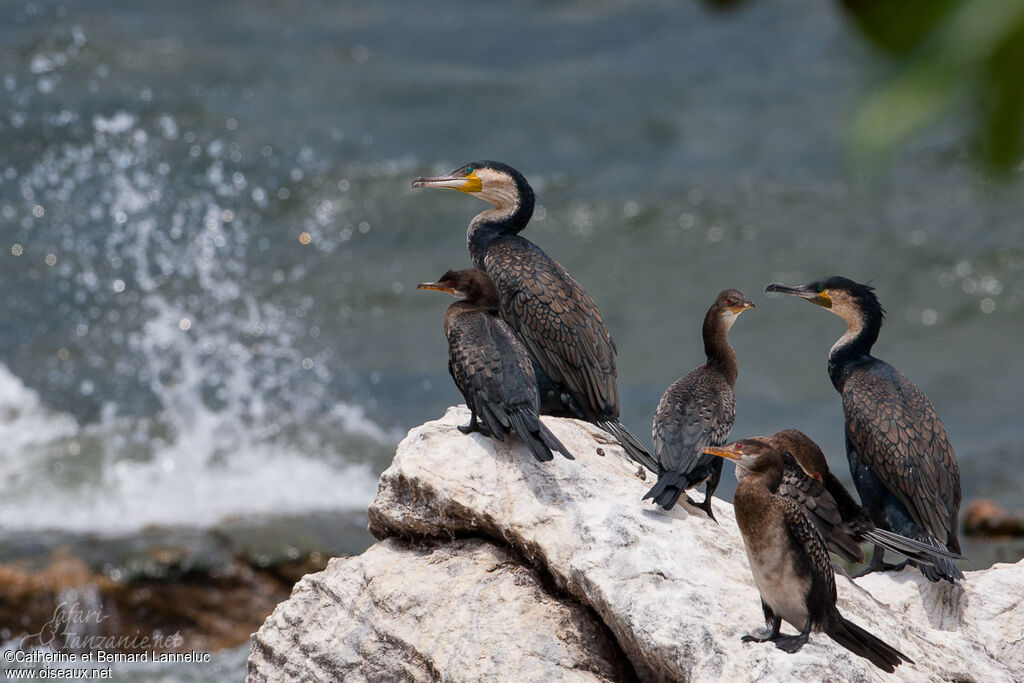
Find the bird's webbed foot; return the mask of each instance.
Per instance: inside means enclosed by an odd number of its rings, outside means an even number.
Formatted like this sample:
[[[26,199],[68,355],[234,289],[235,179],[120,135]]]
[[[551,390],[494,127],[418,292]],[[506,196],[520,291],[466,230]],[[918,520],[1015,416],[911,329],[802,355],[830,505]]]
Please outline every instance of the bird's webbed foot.
[[[481,430],[474,416],[467,425],[457,426],[457,429],[462,433],[467,435]]]
[[[766,622],[770,628],[767,630],[762,630],[759,635],[749,634],[745,635],[741,638],[742,642],[776,642],[780,637],[781,618],[770,614],[769,610],[765,606]]]
[[[896,571],[900,571],[912,563],[909,559],[902,562],[895,564],[886,563],[872,564],[863,570],[852,575],[851,578],[859,578],[875,572]]]
[[[870,564],[863,570],[851,576],[851,578],[859,578],[878,571],[900,571],[912,562],[909,559],[897,564],[892,564],[884,562],[884,550],[876,545]]]
[[[788,653],[792,654],[798,651],[808,642],[811,625],[810,619],[808,619],[803,629],[798,635],[788,636],[779,635],[774,640],[776,647]]]
[[[780,636],[774,641],[777,648],[791,654],[800,650],[808,641],[810,633],[804,632],[800,634],[791,636]]]
[[[713,513],[711,502],[712,495],[707,494],[704,500],[701,504],[696,506],[705,511],[709,518],[717,523],[718,523]]]
[[[471,412],[469,423],[466,425],[456,427],[462,433],[467,435],[476,432],[478,432],[486,437],[491,437],[491,430],[483,423],[477,420],[475,412]]]

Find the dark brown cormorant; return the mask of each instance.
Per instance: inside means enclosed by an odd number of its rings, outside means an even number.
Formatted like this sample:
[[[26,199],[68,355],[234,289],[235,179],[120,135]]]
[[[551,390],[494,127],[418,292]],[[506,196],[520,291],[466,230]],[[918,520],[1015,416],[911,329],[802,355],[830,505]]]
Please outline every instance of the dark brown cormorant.
[[[828,357],[828,374],[843,400],[847,454],[855,486],[870,518],[877,526],[930,545],[944,547],[956,555],[960,553],[957,525],[961,496],[960,478],[954,452],[945,429],[931,403],[918,386],[887,363],[870,355],[883,321],[884,311],[871,287],[835,275],[801,286],[770,284],[765,290],[801,297],[843,318],[849,328],[833,346]],[[930,581],[961,579],[964,575],[952,560],[941,558],[937,565],[917,564]],[[884,564],[884,548],[876,544],[871,564],[863,573],[904,566]]]
[[[803,433],[795,429],[787,429],[770,436],[751,437],[717,449],[707,448],[706,453],[724,455],[728,453],[755,457],[770,452],[778,452],[783,464],[783,474],[778,488],[772,492],[795,501],[816,527],[830,551],[850,562],[864,563],[865,559],[860,544],[869,541],[927,564],[938,564],[937,556],[950,558],[948,551],[876,527],[865,511],[853,498],[838,479],[829,470],[825,456],[818,445]]]
[[[706,483],[704,501],[699,506],[713,519],[711,499],[720,479],[723,460],[703,453],[705,446],[718,446],[726,442],[735,420],[735,401],[734,388],[738,372],[737,358],[728,341],[728,332],[740,313],[754,306],[740,290],[730,289],[720,293],[705,315],[702,331],[707,362],[676,381],[665,391],[657,407],[652,426],[654,449],[658,462],[658,482],[643,496],[668,510],[672,508],[684,490]],[[690,504],[697,505],[688,498]]]
[[[761,455],[740,455],[727,450],[715,449],[716,454],[732,459],[743,466],[736,469],[739,481],[734,498],[736,520],[741,532],[754,579],[761,596],[763,610],[770,632],[762,636],[746,635],[741,640],[748,642],[774,641],[776,647],[790,653],[798,651],[807,641],[811,631],[822,632],[850,651],[869,660],[877,667],[891,673],[903,661],[914,663],[899,651],[842,616],[836,606],[837,596],[834,574],[825,543],[813,524],[795,501],[776,493],[782,481],[784,466],[780,451],[771,450]],[[785,636],[780,633],[782,619],[801,631],[798,636]]]
[[[633,459],[655,472],[657,465],[650,453],[619,421],[619,401],[616,382],[615,345],[591,296],[566,270],[532,242],[518,235],[533,214],[535,200],[532,188],[520,172],[500,162],[478,161],[442,176],[416,178],[411,186],[454,189],[477,197],[493,205],[472,219],[467,234],[467,244],[474,266],[486,272],[499,290],[499,314],[516,333],[532,358],[540,392],[540,413],[586,419],[614,435]]]
[[[457,428],[465,434],[478,431],[499,441],[511,430],[523,440],[539,461],[551,461],[553,449],[568,458],[574,458],[539,419],[537,389],[532,366],[526,351],[506,324],[497,316],[498,292],[486,274],[476,268],[457,271],[448,271],[436,282],[419,284],[417,288],[446,292],[460,299],[448,306],[444,321],[444,327],[449,346],[449,371],[471,411],[469,424]]]

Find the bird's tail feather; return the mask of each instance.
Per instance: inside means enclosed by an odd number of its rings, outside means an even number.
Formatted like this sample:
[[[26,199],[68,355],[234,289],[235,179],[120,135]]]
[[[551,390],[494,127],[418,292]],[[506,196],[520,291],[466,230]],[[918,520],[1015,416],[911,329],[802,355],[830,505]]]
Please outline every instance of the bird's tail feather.
[[[936,582],[940,580],[945,580],[951,583],[964,579],[964,575],[962,571],[959,567],[953,560],[946,557],[934,557],[934,564],[929,564],[922,562],[917,565],[921,572],[929,581]]]
[[[899,664],[904,661],[912,664],[915,663],[899,651],[854,623],[837,614],[835,619],[826,630],[826,634],[842,646],[854,653],[869,660],[877,667],[891,674]]]
[[[918,562],[937,567],[949,565],[956,567],[952,562],[953,559],[964,559],[961,555],[951,552],[936,542],[922,541],[881,529],[876,528],[862,533],[865,539],[888,550],[894,551]],[[959,578],[963,578],[961,573]]]
[[[642,500],[651,499],[657,504],[667,510],[671,509],[690,484],[685,475],[672,471],[664,471],[659,476],[657,483],[643,496]]]
[[[611,435],[615,436],[626,452],[628,456],[636,462],[654,473],[658,473],[660,469],[655,459],[641,442],[623,425],[616,419],[598,421],[596,424]]]
[[[490,433],[490,436],[498,441],[503,442],[505,433],[510,426],[508,418],[504,415],[504,411],[499,412],[486,402],[480,402],[478,409],[478,417],[484,424]],[[501,417],[505,417],[504,421]]]
[[[538,433],[539,437],[550,450],[559,452],[566,458],[571,460],[575,459],[561,441],[538,419],[539,428]]]
[[[538,433],[541,424],[536,416],[524,410],[515,410],[509,413],[512,428],[528,447],[537,460],[544,462],[552,460],[553,455],[549,447],[540,437]]]

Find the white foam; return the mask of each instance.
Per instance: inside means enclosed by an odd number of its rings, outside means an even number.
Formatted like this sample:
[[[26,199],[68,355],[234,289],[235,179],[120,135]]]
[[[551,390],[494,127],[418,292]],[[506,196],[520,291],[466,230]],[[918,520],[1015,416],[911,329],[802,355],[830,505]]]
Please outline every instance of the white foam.
[[[18,454],[28,449],[73,435],[78,429],[78,424],[72,417],[54,413],[43,406],[37,393],[31,390],[5,366],[0,363],[0,475],[7,473],[15,464]],[[6,479],[1,475],[0,482]]]
[[[126,444],[137,443],[136,436],[151,433],[154,427],[146,420],[117,417],[111,409],[95,424],[80,426],[74,418],[45,407],[38,395],[0,364],[0,481],[5,481],[5,493],[0,499],[0,527],[7,531],[57,530],[109,533],[133,532],[148,525],[208,527],[232,516],[256,514],[278,515],[365,508],[376,491],[376,476],[368,465],[345,463],[340,453],[301,452],[293,445],[273,440],[257,441],[229,416],[199,409],[187,430],[168,440],[152,439],[152,457],[141,461],[125,456]],[[340,406],[334,410],[361,436],[388,438],[384,431],[361,415],[358,409]],[[79,458],[86,458],[93,476],[70,483],[63,474]],[[233,441],[235,448],[228,448],[226,441]]]

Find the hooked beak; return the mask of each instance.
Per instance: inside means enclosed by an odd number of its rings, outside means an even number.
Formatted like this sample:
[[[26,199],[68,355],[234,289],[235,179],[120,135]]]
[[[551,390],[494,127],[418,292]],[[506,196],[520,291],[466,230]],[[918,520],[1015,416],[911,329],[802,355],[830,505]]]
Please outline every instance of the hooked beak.
[[[450,294],[454,296],[455,294],[455,288],[449,285],[446,285],[441,282],[427,282],[417,285],[417,290],[429,290],[438,291]]]
[[[473,171],[468,175],[463,175],[455,173],[440,176],[430,177],[418,177],[412,181],[412,188],[422,188],[420,187],[432,188],[453,189],[467,193],[474,193],[482,191],[482,181]]]
[[[741,460],[744,454],[740,448],[734,444],[732,447],[707,447],[702,450],[704,454],[712,455],[736,461]]]
[[[777,292],[802,298],[812,303],[825,308],[832,308],[832,299],[824,292],[819,292],[809,288],[805,285],[795,286],[790,286],[778,283],[771,283],[766,288],[765,292]]]
[[[735,306],[730,307],[730,311],[735,314],[738,315],[743,312],[750,309],[755,308],[755,304],[751,301],[747,300],[740,304]]]

